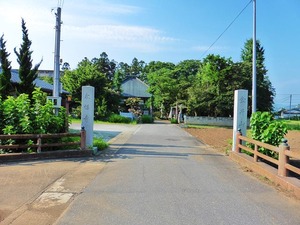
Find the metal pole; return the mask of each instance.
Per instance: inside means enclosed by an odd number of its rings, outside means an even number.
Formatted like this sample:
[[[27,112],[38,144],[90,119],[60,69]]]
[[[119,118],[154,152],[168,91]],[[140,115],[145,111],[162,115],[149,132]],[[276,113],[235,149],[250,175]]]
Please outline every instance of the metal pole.
[[[257,81],[256,74],[256,0],[253,0],[253,51],[252,68],[252,73],[253,71],[252,80],[252,113],[256,112],[256,104],[257,106],[256,99],[257,99],[256,92],[257,84],[256,79]]]
[[[60,42],[61,24],[61,9],[59,6],[57,9],[56,17],[55,36],[55,43],[54,62],[54,74],[53,78],[54,86],[53,93],[53,97],[59,97],[60,89],[60,83],[59,79],[60,75]]]

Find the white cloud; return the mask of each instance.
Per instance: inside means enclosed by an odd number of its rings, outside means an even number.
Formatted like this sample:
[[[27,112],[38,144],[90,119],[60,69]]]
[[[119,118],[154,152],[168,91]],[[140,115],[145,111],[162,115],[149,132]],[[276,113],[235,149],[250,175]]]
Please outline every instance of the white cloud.
[[[175,39],[170,37],[164,36],[162,32],[156,29],[144,27],[135,26],[117,25],[89,25],[84,27],[67,26],[63,27],[66,36],[75,38],[78,37],[86,40],[111,41],[134,42],[139,41],[154,42],[161,43],[166,42],[175,41]]]
[[[196,46],[192,47],[192,50],[195,51],[200,52],[204,52],[208,50],[209,48],[209,51],[223,51],[228,50],[228,47],[226,46],[213,46],[211,47],[207,45],[198,45],[200,46]]]
[[[63,41],[61,44],[61,54],[70,61],[75,58],[74,51],[77,47],[79,51],[75,51],[76,59],[82,58],[86,55],[96,54],[95,56],[104,50],[109,54],[110,51],[120,52],[120,54],[127,54],[123,52],[150,53],[155,53],[164,50],[178,42],[178,40],[168,35],[161,30],[155,28],[132,24],[125,22],[127,18],[133,15],[139,15],[143,10],[142,8],[129,5],[111,3],[107,0],[97,0],[81,1],[77,0],[67,1],[62,1],[62,22],[61,38]],[[14,48],[20,45],[22,36],[21,29],[21,17],[25,19],[26,25],[29,32],[29,37],[32,42],[32,46],[34,61],[43,57],[44,61],[41,68],[51,68],[53,63],[54,36],[55,16],[51,9],[57,7],[58,0],[18,0],[0,1],[0,9],[1,7],[0,21],[6,21],[0,25],[0,34],[4,33],[7,41],[7,49],[12,53]],[[17,67],[13,53],[11,55],[12,64]],[[98,50],[98,53],[94,52]]]

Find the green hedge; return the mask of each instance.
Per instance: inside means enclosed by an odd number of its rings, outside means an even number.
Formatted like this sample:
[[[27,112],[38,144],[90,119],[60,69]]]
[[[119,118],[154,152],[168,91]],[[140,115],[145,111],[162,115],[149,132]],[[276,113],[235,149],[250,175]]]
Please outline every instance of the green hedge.
[[[153,117],[148,115],[142,115],[141,118],[141,122],[144,123],[153,123],[154,121]]]
[[[112,114],[108,119],[109,122],[114,123],[130,123],[131,121],[131,119],[117,114]]]

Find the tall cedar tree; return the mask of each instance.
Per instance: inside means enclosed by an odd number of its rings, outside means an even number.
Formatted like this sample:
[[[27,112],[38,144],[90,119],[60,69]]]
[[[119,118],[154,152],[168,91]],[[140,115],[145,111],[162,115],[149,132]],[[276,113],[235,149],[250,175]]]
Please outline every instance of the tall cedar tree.
[[[7,96],[8,96],[11,89],[11,81],[10,83],[11,75],[11,63],[12,62],[8,61],[9,53],[7,53],[5,45],[6,45],[6,41],[4,41],[4,35],[2,35],[0,39],[0,57],[1,69],[2,69],[0,72],[0,95],[3,101],[4,100],[5,100]]]
[[[32,68],[32,61],[31,56],[33,52],[34,51],[30,51],[30,47],[32,43],[29,39],[28,36],[28,31],[26,27],[26,23],[22,17],[22,37],[23,43],[22,43],[18,53],[15,47],[14,51],[17,56],[17,61],[19,64],[19,76],[21,81],[17,87],[18,94],[25,93],[29,95],[31,100],[32,93],[34,90],[35,86],[34,82],[38,75],[37,71],[39,67],[42,62],[42,60]]]
[[[264,54],[264,49],[261,45],[259,40],[256,41],[256,51],[257,57],[256,55],[257,77],[257,100],[256,98],[257,104],[257,111],[272,111],[274,102],[275,90],[270,81],[267,75],[267,70],[264,64],[265,59]],[[252,77],[252,69],[253,41],[254,40],[250,39],[245,42],[244,49],[242,49],[241,60],[242,58],[242,64],[244,64],[244,68],[248,71],[249,77]],[[248,89],[251,90],[252,88],[251,80],[249,80]]]

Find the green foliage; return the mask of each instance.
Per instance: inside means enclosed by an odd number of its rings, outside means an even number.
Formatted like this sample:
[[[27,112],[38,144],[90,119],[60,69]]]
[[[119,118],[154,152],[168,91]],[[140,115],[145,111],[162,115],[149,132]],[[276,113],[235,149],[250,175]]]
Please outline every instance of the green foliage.
[[[53,85],[53,78],[50,76],[39,76],[39,79],[44,81],[48,83]]]
[[[31,56],[33,52],[30,49],[32,42],[29,40],[28,35],[28,31],[26,27],[26,23],[22,17],[22,26],[23,42],[20,47],[18,52],[15,47],[14,51],[17,56],[17,61],[20,67],[19,68],[19,75],[21,82],[17,85],[17,89],[18,93],[25,93],[29,95],[30,99],[35,87],[35,86],[34,82],[38,75],[37,72],[39,67],[42,62],[42,60],[32,68],[32,61]]]
[[[17,98],[10,96],[3,102],[3,116],[4,120],[3,123],[4,127],[3,128],[3,133],[6,134],[21,134],[30,133],[34,130],[33,129],[31,122],[30,110],[30,101],[27,94],[22,94],[17,97]]]
[[[128,111],[133,113],[136,118],[137,118],[142,115],[142,112],[140,107],[141,99],[139,98],[127,98],[125,102],[126,106],[127,106],[129,107]]]
[[[104,98],[102,99],[100,104],[97,104],[95,111],[95,119],[97,120],[104,119],[108,114],[109,113],[107,107],[107,102]]]
[[[153,103],[155,108],[166,109],[168,112],[172,104],[176,102],[177,90],[177,86],[178,82],[174,76],[174,70],[172,69],[163,68],[149,74],[148,75],[149,91],[154,97]]]
[[[272,111],[275,93],[275,90],[272,85],[267,75],[267,70],[264,64],[265,59],[264,55],[265,51],[261,45],[259,39],[256,42],[256,60],[257,92],[257,111]],[[244,70],[247,75],[247,77],[251,77],[252,73],[252,69],[253,41],[252,39],[248,39],[245,43],[244,48],[241,55],[242,63]],[[246,89],[251,90],[252,84],[251,79],[248,79],[248,83]]]
[[[29,98],[27,94],[22,94],[17,97],[10,96],[4,101],[0,104],[0,108],[2,108],[3,118],[0,133],[7,134],[19,134],[42,133],[59,133],[65,131],[65,125],[68,124],[68,118],[66,118],[66,110],[62,107],[61,107],[57,116],[53,112],[53,104],[51,101],[47,101],[47,95],[40,90],[41,89],[37,89],[33,92],[32,97],[33,103],[31,104]]]
[[[245,81],[245,76],[242,72],[239,63],[234,63],[231,59],[227,59],[218,55],[208,55],[203,61],[202,65],[190,88],[188,88],[188,92],[189,96],[187,103],[188,110],[190,114],[208,116],[229,116],[233,114],[234,90],[243,88]]]
[[[4,35],[2,35],[0,39],[0,62],[2,71],[1,69],[0,72],[0,97],[2,97],[2,99],[6,99],[12,87],[10,80],[11,78],[11,63],[8,59],[9,55],[10,55],[6,50],[6,41],[4,41]]]
[[[149,115],[142,115],[141,118],[141,122],[144,123],[153,123],[154,121],[153,117]]]
[[[281,121],[275,121],[271,113],[267,112],[257,112],[252,114],[250,121],[251,133],[253,139],[262,142],[270,144],[270,145],[279,146],[287,132],[288,131],[286,125]],[[259,151],[263,152],[265,154],[276,158],[277,154],[274,152],[264,148],[260,148]]]
[[[93,141],[93,145],[95,148],[96,146],[98,150],[103,150],[109,146],[110,145],[101,138],[94,138]]]
[[[114,123],[130,123],[131,121],[131,119],[126,117],[124,117],[120,115],[116,114],[112,114],[108,119],[109,122]]]
[[[170,120],[171,124],[178,124],[178,120],[174,118],[171,118]]]
[[[102,54],[100,59],[95,58],[90,61],[89,59],[85,58],[80,62],[75,70],[66,70],[61,78],[63,84],[65,89],[70,92],[73,100],[71,106],[73,108],[77,108],[80,104],[81,101],[82,87],[88,85],[95,87],[95,114],[98,119],[103,117],[107,115],[112,112],[117,112],[119,101],[120,103],[120,93],[112,89],[113,85],[112,76],[115,70],[114,68],[115,66],[114,62],[109,61],[106,54]]]
[[[298,120],[283,120],[283,121],[286,125],[288,130],[300,130],[300,122],[298,118],[296,119]]]

